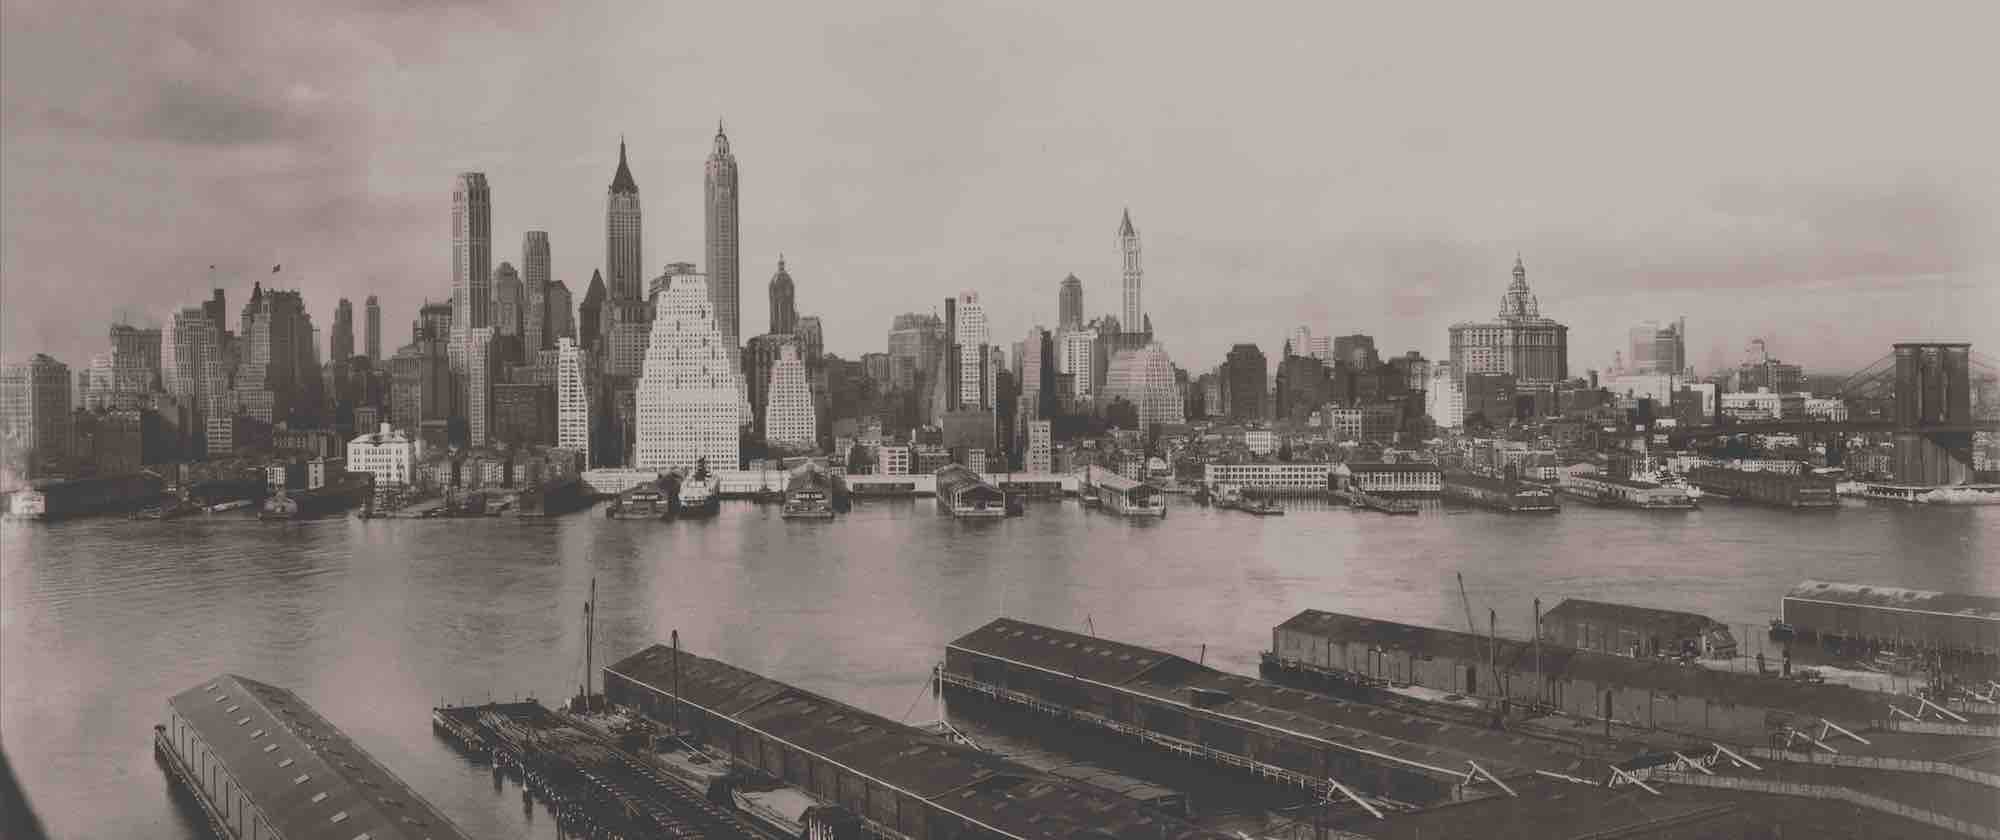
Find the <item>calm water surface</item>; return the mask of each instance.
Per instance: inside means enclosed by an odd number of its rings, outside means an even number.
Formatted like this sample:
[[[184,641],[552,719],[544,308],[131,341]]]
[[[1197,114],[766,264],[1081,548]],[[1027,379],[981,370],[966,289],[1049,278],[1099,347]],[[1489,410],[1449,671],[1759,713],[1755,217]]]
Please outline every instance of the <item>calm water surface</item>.
[[[548,522],[331,520],[278,526],[230,516],[162,523],[107,519],[0,527],[0,735],[44,824],[58,837],[198,837],[151,757],[150,736],[169,696],[226,671],[292,688],[476,837],[553,837],[554,826],[430,734],[428,709],[439,703],[532,694],[553,701],[574,692],[583,675],[582,607],[592,577],[598,581],[600,664],[680,632],[686,647],[897,719],[918,703],[927,671],[949,640],[1001,614],[1146,644],[1250,674],[1273,626],[1308,606],[1448,627],[1464,624],[1453,573],[1463,573],[1476,611],[1498,610],[1501,634],[1527,635],[1532,601],[1578,596],[1697,611],[1737,625],[1765,623],[1787,587],[1807,576],[1987,593],[2000,589],[2000,507],[1943,509],[1850,502],[1838,512],[1804,513],[1722,505],[1683,515],[1572,507],[1556,517],[1531,518],[1431,507],[1418,517],[1390,517],[1295,501],[1286,517],[1260,518],[1180,504],[1162,521],[1123,521],[1064,502],[1035,504],[1026,518],[967,523],[937,516],[930,500],[865,502],[837,523],[783,522],[774,508],[729,502],[716,520],[663,524],[578,514]]]

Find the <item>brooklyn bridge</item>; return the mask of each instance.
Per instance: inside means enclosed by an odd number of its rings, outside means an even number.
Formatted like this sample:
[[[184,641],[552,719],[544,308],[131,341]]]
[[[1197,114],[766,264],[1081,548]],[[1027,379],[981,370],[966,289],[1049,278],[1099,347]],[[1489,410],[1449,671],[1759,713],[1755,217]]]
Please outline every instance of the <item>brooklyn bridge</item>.
[[[1615,438],[1664,435],[1672,446],[1683,446],[1698,439],[1747,434],[1794,434],[1804,442],[1823,440],[1828,447],[1829,463],[1838,463],[1850,434],[1889,435],[1894,443],[1893,480],[1900,485],[1933,486],[1966,484],[1974,479],[1973,433],[2000,431],[2000,405],[1983,406],[1983,416],[1975,416],[1973,394],[1980,380],[2000,377],[2000,368],[1992,358],[1972,352],[1970,342],[1901,342],[1883,356],[1842,382],[1835,395],[1849,408],[1846,419],[1810,419],[1740,420],[1717,412],[1712,423],[1652,429],[1638,428],[1612,433]]]

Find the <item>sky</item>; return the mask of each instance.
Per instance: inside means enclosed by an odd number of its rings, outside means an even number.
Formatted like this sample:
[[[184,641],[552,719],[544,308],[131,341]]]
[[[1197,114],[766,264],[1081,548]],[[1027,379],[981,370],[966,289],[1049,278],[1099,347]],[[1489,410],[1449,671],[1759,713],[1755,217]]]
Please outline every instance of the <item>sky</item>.
[[[1968,3],[1465,4],[1073,2],[1030,8],[946,2],[757,3],[239,2],[0,0],[0,356],[47,352],[77,368],[106,349],[110,323],[154,324],[225,287],[233,316],[255,280],[300,290],[327,336],[338,297],[382,299],[386,351],[406,341],[418,305],[450,296],[450,193],[455,172],[485,171],[493,190],[494,259],[518,262],[525,230],[549,230],[556,273],[579,299],[604,254],[604,200],[622,135],[645,203],[645,265],[703,261],[702,168],[719,117],[741,165],[743,332],[768,328],[766,283],[783,253],[803,312],[823,317],[827,349],[849,357],[882,349],[894,313],[936,310],[962,288],[979,291],[1000,345],[1055,321],[1059,280],[1077,274],[1091,315],[1118,309],[1118,216],[1128,207],[1144,241],[1145,306],[1175,363],[1197,371],[1217,365],[1232,342],[1255,341],[1269,353],[1299,324],[1318,334],[1372,333],[1383,352],[1445,356],[1448,324],[1492,317],[1518,253],[1545,314],[1569,324],[1571,372],[1607,367],[1635,322],[1687,318],[1690,362],[1705,370],[1740,361],[1751,338],[1812,371],[1852,371],[1881,357],[1893,340],[1961,339],[2000,356],[2000,50],[2000,5]]]

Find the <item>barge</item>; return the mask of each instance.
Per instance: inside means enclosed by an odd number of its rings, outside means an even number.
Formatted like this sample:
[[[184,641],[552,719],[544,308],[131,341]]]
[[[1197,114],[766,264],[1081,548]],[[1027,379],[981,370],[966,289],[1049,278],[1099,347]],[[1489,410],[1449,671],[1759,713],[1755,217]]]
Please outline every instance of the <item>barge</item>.
[[[81,479],[36,481],[27,488],[7,494],[5,513],[8,518],[39,520],[52,520],[94,514],[128,512],[157,502],[164,491],[165,481],[155,473],[143,472]]]
[[[372,493],[372,482],[366,478],[351,478],[341,483],[308,490],[281,490],[266,500],[258,514],[261,520],[287,520],[308,518],[345,511],[367,500]]]
[[[1838,506],[1837,482],[1831,478],[1764,471],[1751,471],[1712,466],[1700,466],[1688,472],[1688,484],[1701,490],[1705,496],[1715,496],[1767,505],[1793,508],[1830,509]]]
[[[1598,475],[1568,475],[1560,480],[1558,487],[1564,494],[1604,507],[1634,508],[1648,510],[1694,510],[1697,505],[1695,499],[1683,488]]]
[[[1459,470],[1447,470],[1442,477],[1441,492],[1445,498],[1505,512],[1555,513],[1561,510],[1553,491],[1542,485],[1521,481],[1515,478],[1487,476]]]

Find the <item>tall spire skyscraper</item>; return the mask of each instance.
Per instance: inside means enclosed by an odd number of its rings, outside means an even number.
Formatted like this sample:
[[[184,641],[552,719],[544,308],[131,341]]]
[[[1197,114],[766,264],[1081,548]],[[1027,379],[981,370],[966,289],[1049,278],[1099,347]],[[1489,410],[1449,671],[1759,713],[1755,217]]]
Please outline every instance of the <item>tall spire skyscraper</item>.
[[[642,217],[639,190],[627,164],[625,145],[621,138],[618,164],[607,194],[605,271],[610,299],[616,300],[639,300],[643,295]]]
[[[1143,276],[1139,237],[1133,225],[1127,208],[1124,214],[1117,234],[1122,258],[1123,297],[1122,322],[1127,330],[1137,331],[1142,329],[1145,322],[1141,297]]]
[[[470,330],[488,326],[491,301],[491,197],[485,174],[477,172],[465,172],[457,177],[453,195],[452,216],[453,242],[453,337],[448,351],[453,369],[462,371],[464,367],[466,338]]]
[[[365,303],[365,352],[371,362],[379,364],[385,361],[381,351],[381,310],[376,295],[369,295]]]
[[[770,334],[789,334],[795,331],[797,320],[794,283],[785,266],[785,262],[781,254],[778,267],[769,284],[770,312]]]
[[[738,211],[739,179],[737,162],[732,153],[722,123],[718,119],[718,130],[705,169],[706,251],[709,292],[714,303],[714,317],[732,359],[739,357],[741,341],[739,274],[739,220]]]
[[[551,277],[549,237],[546,231],[532,230],[524,234],[522,261],[522,272],[524,285],[523,344],[529,359],[533,359],[535,352],[553,347],[553,337],[550,333],[547,303],[547,293]]]

